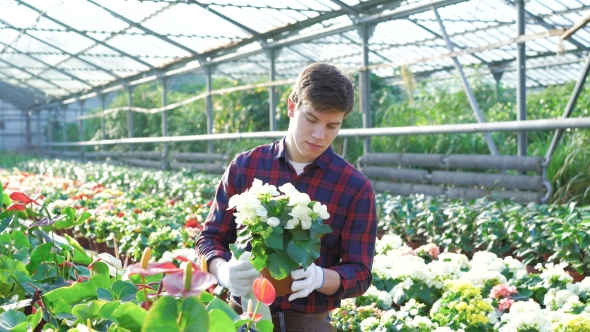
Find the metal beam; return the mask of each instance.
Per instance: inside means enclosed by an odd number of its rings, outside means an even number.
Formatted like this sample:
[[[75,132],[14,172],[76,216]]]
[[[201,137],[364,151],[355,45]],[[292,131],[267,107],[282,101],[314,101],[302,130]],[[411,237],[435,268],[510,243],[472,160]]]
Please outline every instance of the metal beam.
[[[523,121],[527,119],[526,98],[526,50],[524,42],[519,42],[517,45],[517,92],[516,100],[517,106],[517,120]],[[525,36],[525,0],[516,0],[517,4],[517,37]],[[525,132],[519,132],[517,138],[517,153],[519,156],[523,156],[527,155],[527,136]]]
[[[145,27],[139,23],[134,22],[100,4],[95,1],[91,0],[85,0],[102,9],[110,14],[114,17],[123,21],[131,26],[136,28],[144,32],[168,43],[180,49],[181,49],[198,58],[200,55],[195,51],[169,38],[168,36],[160,34],[152,30]],[[165,10],[169,9],[171,7],[176,5],[176,3],[169,3],[168,5],[158,10],[158,14]],[[150,17],[154,17],[153,13]]]
[[[169,143],[163,143],[162,158],[161,170],[170,170],[169,157]],[[160,81],[162,88],[161,99],[161,103],[162,107],[165,107],[167,103],[167,82],[166,78],[162,78]],[[162,112],[161,120],[162,136],[164,137],[168,136],[168,122],[167,111]]]
[[[29,71],[25,69],[10,63],[2,59],[0,59],[0,63],[1,62],[5,63],[12,67],[20,70],[30,75],[47,83],[59,89],[62,89],[68,91],[70,91],[60,86],[56,85],[56,84]],[[18,80],[22,83],[27,85],[28,86],[32,87],[32,86],[18,78],[13,77],[13,78]]]
[[[590,13],[583,17],[570,28],[563,34],[560,37],[561,41],[569,38],[576,32],[580,29],[587,25],[590,20]]]
[[[514,121],[467,124],[458,124],[423,126],[391,127],[341,129],[338,136],[343,137],[401,136],[443,134],[470,134],[492,132],[534,131],[575,128],[590,128],[590,118],[586,118]],[[288,132],[284,131],[266,132],[215,134],[180,136],[156,137],[129,138],[95,141],[61,143],[43,144],[49,146],[88,146],[147,143],[167,143],[204,141],[202,142],[225,140],[256,139],[273,139],[285,136]]]
[[[187,0],[187,3],[194,3],[211,13],[217,16],[231,24],[250,34],[263,43],[267,43],[265,38],[264,40],[262,35],[256,31],[236,21],[217,11],[211,8],[210,9],[210,5],[206,5],[196,0]]]
[[[563,113],[562,118],[569,118],[576,104],[578,98],[584,86],[586,80],[590,71],[590,54],[589,54],[584,67],[580,76],[572,92],[572,94],[565,108]],[[548,163],[552,160],[553,155],[561,138],[563,134],[563,129],[558,129],[555,133],[550,146],[547,151],[545,156]]]
[[[468,99],[474,114],[479,123],[486,123],[485,119],[479,107],[478,103],[472,90],[466,78],[461,65],[457,57],[453,57],[452,59],[456,70],[459,75],[466,95]],[[445,41],[450,52],[454,52],[453,45],[447,33],[443,23],[438,12],[437,8],[433,6],[432,9],[435,15],[443,37]],[[497,148],[490,133],[485,134],[487,144],[491,155],[499,155]]]
[[[214,69],[210,66],[204,67],[206,82],[206,88],[207,96],[205,97],[206,107],[207,129],[207,134],[211,135],[213,132],[213,109],[212,97],[210,93],[212,90],[212,76]],[[213,143],[211,140],[208,145],[208,152],[211,153],[213,152]]]
[[[359,14],[357,10],[340,0],[328,0],[331,2],[337,5],[346,12],[351,19],[353,21],[358,18]]]
[[[25,32],[29,37],[35,40],[58,50],[62,53],[59,54],[65,54],[82,62],[102,71],[120,80],[122,77],[102,67],[88,61],[78,56],[81,53],[74,54],[66,51],[55,45],[33,35],[27,32]],[[13,26],[9,23],[5,21],[0,18],[0,22],[5,25],[17,30],[17,28]]]
[[[67,29],[87,38],[95,42],[96,43],[101,45],[121,54],[122,54],[147,67],[151,69],[155,68],[152,65],[142,60],[135,56],[133,56],[125,52],[91,36],[88,34],[72,27],[60,21],[49,16],[44,16],[49,20]],[[15,0],[20,4],[29,8],[39,13],[42,11],[27,3],[22,0]]]

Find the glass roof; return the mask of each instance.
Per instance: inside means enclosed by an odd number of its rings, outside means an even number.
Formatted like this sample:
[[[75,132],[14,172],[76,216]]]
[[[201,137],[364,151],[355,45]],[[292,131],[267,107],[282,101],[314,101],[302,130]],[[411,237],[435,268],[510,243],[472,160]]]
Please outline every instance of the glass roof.
[[[517,44],[508,42],[517,36],[517,11],[513,0],[189,0],[176,1],[121,0],[0,0],[0,98],[27,107],[53,100],[66,99],[148,76],[173,71],[198,70],[201,65],[215,64],[215,75],[241,80],[245,83],[265,81],[268,76],[270,65],[267,49],[277,49],[276,80],[293,79],[304,66],[315,61],[331,62],[351,72],[358,71],[362,64],[362,46],[358,28],[362,23],[374,28],[369,41],[369,63],[376,74],[387,78],[393,83],[400,81],[395,68],[408,64],[417,79],[443,77],[454,74],[453,63],[432,7],[436,6],[455,52],[465,51],[457,57],[463,66],[479,68],[467,72],[488,75],[492,80],[492,71],[503,73],[502,82],[515,85]],[[577,79],[590,47],[590,27],[584,26],[563,42],[558,35],[580,22],[587,21],[590,14],[590,0],[531,0],[525,4],[526,13],[525,34],[532,37],[526,41],[527,86],[532,87],[560,84]]]

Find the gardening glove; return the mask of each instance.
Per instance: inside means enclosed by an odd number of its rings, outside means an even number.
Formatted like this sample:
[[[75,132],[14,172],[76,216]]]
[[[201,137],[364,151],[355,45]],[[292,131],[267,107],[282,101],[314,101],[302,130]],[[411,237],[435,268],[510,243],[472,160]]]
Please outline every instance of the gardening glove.
[[[310,293],[321,288],[324,282],[324,272],[322,268],[315,265],[313,262],[306,270],[302,269],[299,269],[291,272],[291,276],[294,280],[290,289],[294,292],[289,297],[289,301],[299,298],[307,297]]]
[[[250,252],[244,252],[237,261],[233,255],[229,262],[224,262],[219,265],[217,271],[217,278],[220,285],[228,289],[232,295],[240,297],[246,295],[252,291],[253,283],[260,275],[260,274],[249,261],[250,256]]]

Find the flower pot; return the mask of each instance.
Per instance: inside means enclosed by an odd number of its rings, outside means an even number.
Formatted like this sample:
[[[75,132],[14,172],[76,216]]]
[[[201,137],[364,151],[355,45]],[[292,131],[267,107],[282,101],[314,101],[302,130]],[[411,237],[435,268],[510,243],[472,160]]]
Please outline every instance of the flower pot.
[[[569,269],[565,271],[573,278],[573,283],[577,283],[580,282],[586,277],[585,274],[581,274],[574,270]]]
[[[104,242],[96,242],[95,245],[95,250],[96,250],[98,254],[107,252],[106,251],[106,243]]]
[[[76,236],[76,240],[80,245],[82,248],[86,249],[90,249],[90,244],[88,239],[83,236],[79,235],[81,236]]]
[[[273,278],[267,268],[266,268],[261,271],[262,276],[270,281],[274,288],[277,296],[284,296],[293,292],[291,290],[291,285],[293,281],[293,279],[289,274],[286,278],[279,280]]]
[[[539,274],[540,272],[539,270],[535,269],[535,265],[526,265],[525,267],[528,274]]]

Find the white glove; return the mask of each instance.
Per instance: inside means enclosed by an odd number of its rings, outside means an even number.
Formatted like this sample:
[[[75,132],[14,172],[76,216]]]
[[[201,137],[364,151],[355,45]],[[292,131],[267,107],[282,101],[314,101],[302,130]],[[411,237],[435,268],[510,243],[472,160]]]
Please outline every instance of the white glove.
[[[245,253],[241,255],[240,260],[236,260],[233,255],[229,262],[224,262],[219,265],[217,269],[217,278],[220,285],[230,290],[231,295],[240,297],[246,295],[252,291],[253,283],[260,275],[260,274],[249,261],[250,253]]]
[[[306,270],[302,269],[299,269],[291,272],[291,277],[295,280],[292,284],[291,289],[294,293],[289,296],[289,301],[299,298],[307,297],[312,291],[319,289],[323,286],[324,280],[324,272],[322,268],[315,265],[313,262]]]

